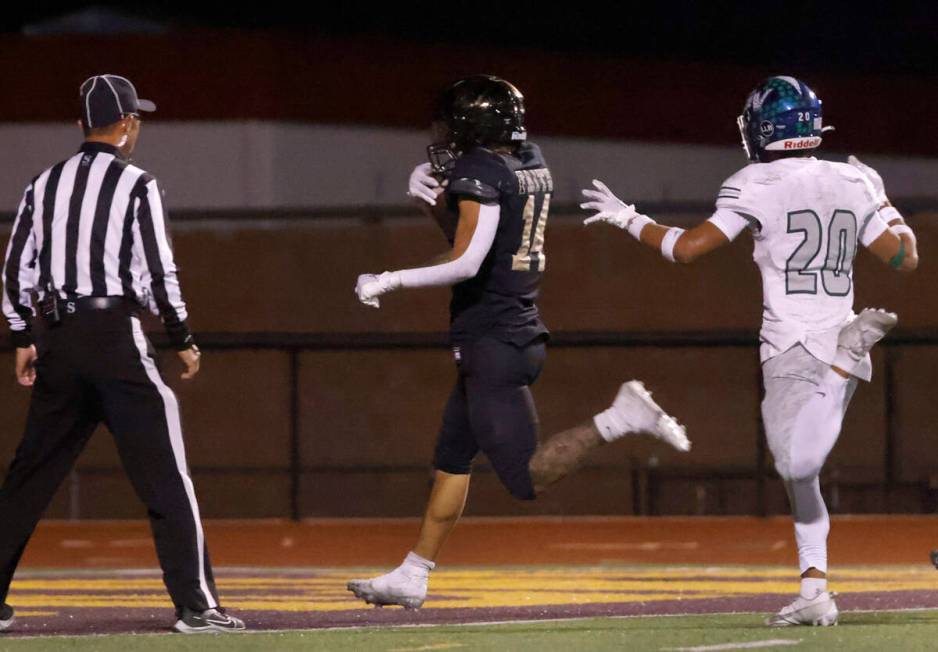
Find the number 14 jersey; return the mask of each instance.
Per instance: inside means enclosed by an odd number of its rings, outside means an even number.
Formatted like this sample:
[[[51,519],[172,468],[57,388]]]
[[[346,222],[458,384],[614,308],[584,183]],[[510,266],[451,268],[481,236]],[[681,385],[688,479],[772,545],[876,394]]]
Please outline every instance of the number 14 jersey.
[[[541,279],[546,267],[545,232],[553,186],[550,173],[538,147],[532,143],[523,143],[511,154],[503,154],[478,147],[458,157],[447,176],[446,194],[450,209],[458,212],[458,201],[462,199],[499,206],[499,225],[490,250],[476,276],[454,286],[451,304],[451,339],[453,344],[487,335],[522,347],[547,332],[535,303]]]
[[[763,319],[760,337],[763,362],[800,343],[815,357],[832,364],[840,329],[853,315],[853,264],[859,243],[868,246],[886,230],[887,226],[877,213],[878,207],[871,185],[861,172],[847,164],[806,157],[781,159],[771,162],[748,165],[725,181],[718,194],[715,213],[709,220],[732,240],[744,229],[750,228],[754,239],[754,259],[761,272],[763,288]],[[855,372],[861,378],[869,379],[871,370],[868,362]]]

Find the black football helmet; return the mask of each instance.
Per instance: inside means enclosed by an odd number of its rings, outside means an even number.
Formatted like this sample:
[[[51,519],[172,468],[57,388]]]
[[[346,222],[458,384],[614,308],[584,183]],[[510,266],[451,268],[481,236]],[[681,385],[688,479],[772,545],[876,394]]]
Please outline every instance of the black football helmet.
[[[512,145],[526,139],[524,97],[516,87],[503,79],[489,75],[475,75],[456,82],[443,91],[437,101],[433,117],[436,142],[429,148],[431,163],[445,151],[460,154],[476,146],[490,147],[501,145]]]

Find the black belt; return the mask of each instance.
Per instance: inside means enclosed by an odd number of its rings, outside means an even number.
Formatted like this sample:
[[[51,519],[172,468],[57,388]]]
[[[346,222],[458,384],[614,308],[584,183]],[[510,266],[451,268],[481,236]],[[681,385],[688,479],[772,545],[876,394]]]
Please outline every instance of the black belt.
[[[106,297],[76,297],[65,299],[56,296],[56,307],[54,308],[44,300],[40,302],[40,309],[39,313],[48,326],[52,327],[58,325],[62,319],[74,314],[94,311],[121,310],[128,314],[137,314],[142,309],[137,302],[125,297],[113,296]]]

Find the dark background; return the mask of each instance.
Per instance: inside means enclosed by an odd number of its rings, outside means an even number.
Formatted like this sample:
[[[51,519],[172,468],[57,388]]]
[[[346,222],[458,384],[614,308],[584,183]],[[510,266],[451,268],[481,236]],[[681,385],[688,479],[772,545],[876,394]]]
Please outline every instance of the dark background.
[[[5,8],[0,24],[7,33],[94,30],[77,22],[66,28],[62,16],[90,8],[117,13],[127,18],[127,26],[97,23],[97,30],[113,32],[132,29],[163,33],[203,30],[257,30],[312,36],[387,38],[431,45],[510,48],[598,54],[653,60],[688,61],[773,66],[800,74],[822,71],[935,74],[934,37],[938,23],[932,2],[886,3],[818,2],[790,0],[783,2],[709,2],[597,3],[558,6],[543,2],[403,3],[298,3],[268,2],[261,5],[238,6],[232,3],[78,3],[19,3]]]

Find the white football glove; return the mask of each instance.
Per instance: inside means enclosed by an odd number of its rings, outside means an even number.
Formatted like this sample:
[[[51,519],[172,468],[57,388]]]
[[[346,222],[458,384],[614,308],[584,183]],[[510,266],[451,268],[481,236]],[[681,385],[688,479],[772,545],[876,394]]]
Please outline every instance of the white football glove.
[[[853,155],[849,155],[847,161],[849,164],[856,168],[869,180],[873,187],[874,191],[874,200],[880,205],[887,203],[888,199],[884,189],[884,183],[879,173],[871,167],[865,164]]]
[[[593,186],[598,190],[586,189],[582,190],[582,194],[592,201],[580,203],[580,209],[598,211],[595,215],[584,220],[584,224],[588,225],[596,222],[603,221],[623,229],[627,228],[630,221],[639,214],[633,205],[626,204],[617,198],[601,181],[593,180]]]
[[[432,167],[430,163],[426,162],[416,166],[410,175],[407,195],[413,198],[416,198],[426,202],[431,206],[435,206],[438,195],[442,193],[442,189],[439,182],[430,174]]]
[[[358,277],[355,291],[359,299],[363,304],[378,308],[380,307],[379,296],[400,288],[400,283],[399,274],[392,272],[385,272],[379,275],[369,274],[363,274]]]

